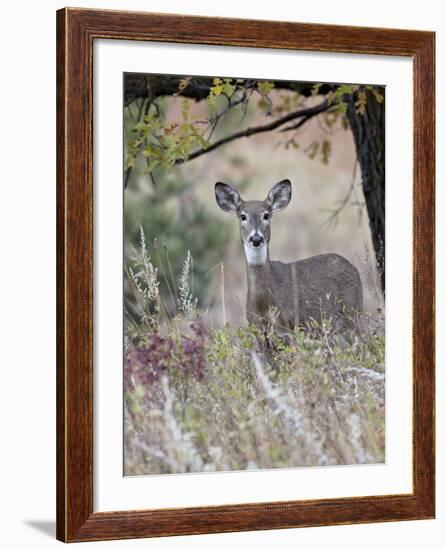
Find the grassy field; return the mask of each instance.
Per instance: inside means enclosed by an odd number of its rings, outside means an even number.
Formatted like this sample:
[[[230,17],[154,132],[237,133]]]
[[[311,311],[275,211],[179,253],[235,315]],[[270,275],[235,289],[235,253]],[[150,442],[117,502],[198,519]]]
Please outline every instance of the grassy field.
[[[191,257],[187,253],[183,268],[176,281],[173,273],[169,276],[172,301],[177,305],[175,315],[165,304],[159,291],[159,275],[153,264],[142,232],[137,255],[126,268],[128,280],[133,289],[138,317],[126,313],[124,372],[125,475],[158,474],[373,463],[384,462],[385,433],[384,319],[378,316],[363,318],[363,330],[359,333],[337,334],[332,331],[329,318],[311,331],[299,329],[279,338],[272,323],[268,334],[260,334],[254,326],[224,326],[215,328],[207,322],[206,312],[199,309],[191,290]]]

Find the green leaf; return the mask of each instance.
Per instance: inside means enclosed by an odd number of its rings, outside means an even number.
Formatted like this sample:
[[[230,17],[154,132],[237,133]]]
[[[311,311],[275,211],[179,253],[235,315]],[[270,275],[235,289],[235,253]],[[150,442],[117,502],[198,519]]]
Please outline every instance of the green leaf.
[[[213,85],[210,90],[211,94],[215,96],[221,95],[221,94],[223,91],[223,81],[219,78],[214,78],[213,81]]]
[[[189,76],[182,79],[180,79],[179,85],[178,92],[172,95],[179,95],[189,84],[192,79],[193,78]]]
[[[360,90],[358,93],[358,98],[355,102],[356,112],[362,114],[366,112],[367,99],[366,92],[365,90]]]
[[[285,144],[285,149],[290,149],[288,148],[292,147],[295,149],[299,149],[299,143],[298,143],[293,139],[289,139]]]
[[[258,81],[257,84],[257,88],[260,94],[264,97],[268,96],[268,95],[274,88],[274,82],[268,81]]]
[[[347,103],[343,101],[342,101],[337,104],[336,108],[335,108],[337,113],[344,115],[347,113]]]
[[[339,98],[340,97],[344,95],[348,95],[352,94],[354,90],[354,86],[353,85],[345,84],[341,84],[336,90],[336,94]]]
[[[183,99],[182,106],[182,110],[183,120],[186,121],[189,119],[189,110],[190,106],[189,101],[188,99]]]
[[[317,142],[313,142],[310,146],[308,153],[308,157],[313,160],[316,156],[318,152],[319,148],[319,143]]]
[[[208,103],[212,110],[216,110],[216,98],[222,94],[223,93],[224,85],[222,79],[218,78],[214,78],[213,81],[213,85],[210,89],[209,94],[207,99]]]
[[[384,100],[384,97],[376,88],[372,87],[372,90],[371,90],[374,95],[377,102],[377,103],[381,104]]]
[[[232,84],[231,83],[232,79],[228,78],[224,79],[224,83],[222,87],[222,90],[225,95],[229,98],[231,98],[236,88],[236,86]]]
[[[324,164],[328,164],[330,155],[331,153],[331,144],[328,140],[324,140],[322,143],[321,152],[322,157],[322,161]]]
[[[315,83],[312,88],[311,95],[313,96],[317,96],[319,93],[320,88],[322,85],[322,83]]]

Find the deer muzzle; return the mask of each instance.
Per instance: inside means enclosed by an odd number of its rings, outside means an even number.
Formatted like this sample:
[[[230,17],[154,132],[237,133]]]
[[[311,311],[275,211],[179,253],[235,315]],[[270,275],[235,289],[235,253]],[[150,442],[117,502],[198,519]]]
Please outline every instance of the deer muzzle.
[[[264,243],[264,239],[263,236],[257,233],[256,233],[248,238],[249,242],[253,247],[258,247]]]

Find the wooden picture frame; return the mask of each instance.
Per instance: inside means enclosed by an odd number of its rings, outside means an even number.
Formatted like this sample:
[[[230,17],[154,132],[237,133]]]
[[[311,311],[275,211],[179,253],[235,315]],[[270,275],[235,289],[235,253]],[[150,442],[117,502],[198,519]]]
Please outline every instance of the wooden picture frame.
[[[66,8],[57,12],[57,538],[66,542],[268,529],[433,518],[435,506],[434,441],[434,63],[434,33],[430,32],[172,15]],[[409,494],[231,505],[175,509],[93,512],[93,140],[93,42],[98,39],[132,40],[365,54],[407,56],[413,60],[414,128],[413,239],[413,493]]]

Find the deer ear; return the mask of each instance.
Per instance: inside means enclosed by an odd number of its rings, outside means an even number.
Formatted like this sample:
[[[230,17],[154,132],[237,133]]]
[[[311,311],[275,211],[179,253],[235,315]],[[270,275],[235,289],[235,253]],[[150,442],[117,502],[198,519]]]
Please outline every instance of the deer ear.
[[[220,182],[215,183],[215,192],[216,200],[221,209],[227,212],[236,212],[240,206],[242,202],[241,198],[238,192],[231,186]]]
[[[266,200],[267,203],[273,212],[281,210],[285,208],[289,203],[291,199],[291,184],[289,180],[285,179],[275,185],[270,191]]]

